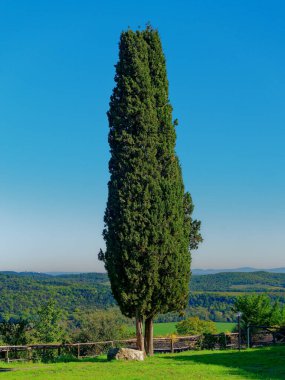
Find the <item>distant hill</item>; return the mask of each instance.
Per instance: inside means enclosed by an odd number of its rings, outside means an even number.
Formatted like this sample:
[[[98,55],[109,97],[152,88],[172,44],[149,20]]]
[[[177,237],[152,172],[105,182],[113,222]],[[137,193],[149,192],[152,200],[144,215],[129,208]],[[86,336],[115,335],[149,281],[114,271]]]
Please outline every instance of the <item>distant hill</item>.
[[[242,272],[246,273],[257,272],[264,271],[262,272],[277,273],[285,273],[285,267],[266,269],[260,269],[249,267],[240,267],[242,268],[222,269],[192,269],[192,274],[195,275],[202,275],[215,274],[223,272],[229,273],[234,272]]]
[[[51,297],[56,299],[65,312],[71,315],[78,310],[100,308],[111,306],[115,304],[106,274],[95,273],[89,274],[51,276],[51,275],[41,273],[25,272],[18,273],[14,272],[0,272],[0,319],[27,317],[35,313],[41,304]]]
[[[250,292],[254,291],[259,292],[266,292],[270,291],[277,292],[285,292],[285,273],[273,273],[262,271],[258,271],[254,272],[223,272],[214,274],[202,275],[192,275],[190,286],[190,291],[227,292],[241,291]],[[58,276],[53,276],[52,279],[55,280],[58,278],[68,281],[92,284],[95,286],[99,284],[109,285],[107,274],[103,273],[83,273],[79,274],[66,274]]]
[[[259,272],[280,273],[285,273],[285,267],[277,268],[261,269],[249,267],[240,267],[242,268],[238,268],[216,269],[203,269],[195,268],[197,269],[192,269],[192,274],[196,276],[200,276],[208,274],[213,274],[225,272],[225,273],[240,272],[248,273],[255,272]],[[57,276],[75,274],[82,274],[82,272],[46,272],[44,273],[53,276]],[[16,272],[12,272],[10,273],[14,273]],[[26,273],[30,273],[32,272],[28,272]],[[24,273],[26,272],[21,272]]]
[[[51,275],[43,273],[25,272],[18,273],[9,271],[0,272],[0,319],[28,317],[36,313],[38,307],[50,297],[54,298],[71,319],[77,311],[91,310],[98,308],[104,308],[117,305],[112,295],[108,278],[106,273],[55,274]],[[285,273],[273,273],[262,271],[256,272],[225,272],[203,275],[193,275],[191,279],[189,307],[186,315],[198,315],[204,319],[210,319],[218,321],[231,321],[235,320],[231,310],[234,300],[237,295],[253,292],[265,292],[274,300],[279,300],[285,304]],[[177,315],[172,314],[167,316],[160,316],[160,321],[177,320]]]
[[[222,292],[281,292],[285,293],[285,273],[273,273],[262,271],[255,272],[223,272],[214,274],[202,275],[198,276],[196,275],[192,276],[190,287],[191,291],[202,291],[213,292],[217,291]]]
[[[285,273],[285,267],[275,268],[265,269],[261,269],[250,267],[242,267],[238,268],[217,269],[192,269],[192,274],[195,275],[200,275],[215,274],[223,272],[229,273],[236,272],[243,272],[248,273],[262,271],[272,273]],[[49,275],[56,276],[63,275],[76,274],[82,274],[82,272],[46,272],[44,273]]]

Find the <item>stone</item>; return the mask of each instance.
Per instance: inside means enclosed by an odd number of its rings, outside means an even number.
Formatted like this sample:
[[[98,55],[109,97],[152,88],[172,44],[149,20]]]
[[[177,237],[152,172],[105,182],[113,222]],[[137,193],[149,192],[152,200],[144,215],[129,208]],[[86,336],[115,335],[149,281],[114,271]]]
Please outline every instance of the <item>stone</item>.
[[[134,360],[143,361],[144,359],[144,353],[143,351],[127,348],[112,348],[108,351],[107,358],[109,360]]]

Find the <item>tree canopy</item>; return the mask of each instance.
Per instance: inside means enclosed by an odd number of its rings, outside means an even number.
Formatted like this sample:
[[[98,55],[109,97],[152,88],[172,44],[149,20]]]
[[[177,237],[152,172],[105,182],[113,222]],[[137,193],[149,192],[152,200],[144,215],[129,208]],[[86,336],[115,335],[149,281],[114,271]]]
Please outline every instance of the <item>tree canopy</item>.
[[[109,162],[110,180],[103,235],[106,243],[106,250],[100,252],[99,258],[103,260],[109,276],[113,294],[125,316],[152,319],[158,312],[180,311],[186,307],[188,298],[190,274],[190,238],[194,236],[192,248],[196,248],[201,238],[199,231],[200,223],[191,219],[193,208],[191,194],[185,193],[180,165],[175,151],[176,135],[175,127],[178,123],[172,120],[172,108],[169,101],[166,65],[159,35],[150,25],[145,30],[137,31],[127,30],[121,34],[119,49],[119,60],[116,66],[115,85],[111,99],[108,115],[109,123],[109,140],[111,157]]]

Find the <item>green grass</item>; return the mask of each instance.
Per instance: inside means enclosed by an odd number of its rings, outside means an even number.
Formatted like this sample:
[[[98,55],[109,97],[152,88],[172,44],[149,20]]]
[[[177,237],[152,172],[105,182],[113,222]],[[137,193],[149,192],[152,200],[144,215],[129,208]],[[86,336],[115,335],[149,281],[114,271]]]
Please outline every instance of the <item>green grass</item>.
[[[168,335],[177,333],[175,325],[178,323],[176,322],[167,322],[163,323],[155,323],[154,326],[154,335],[155,337],[162,336],[166,336]]]
[[[175,379],[184,380],[196,380],[233,379],[237,380],[252,379],[265,379],[278,380],[285,379],[285,347],[280,346],[241,351],[194,351],[175,354],[156,355],[152,358],[148,358],[143,362],[107,362],[106,357],[101,357],[91,360],[83,360],[79,362],[50,364],[24,363],[18,363],[2,364],[0,370],[0,379],[11,380],[32,380],[36,379],[45,380],[80,380],[78,379],[91,380],[101,379],[108,380],[112,379],[121,380],[137,380],[156,379],[170,380]]]
[[[218,333],[227,332],[232,332],[236,326],[237,324],[235,323],[221,322],[217,322],[215,323],[218,331]]]
[[[177,333],[175,326],[178,322],[169,322],[167,323],[155,323],[154,326],[154,335],[155,337],[164,336]],[[232,331],[236,325],[235,323],[217,322],[215,322],[218,332],[218,333],[227,332],[232,332]],[[134,333],[136,329],[132,328],[132,333]]]

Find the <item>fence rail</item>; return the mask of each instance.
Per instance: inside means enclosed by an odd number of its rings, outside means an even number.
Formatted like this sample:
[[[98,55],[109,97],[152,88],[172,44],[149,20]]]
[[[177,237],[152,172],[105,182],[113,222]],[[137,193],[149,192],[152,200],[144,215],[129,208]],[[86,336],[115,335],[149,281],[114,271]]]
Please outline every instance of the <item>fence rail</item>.
[[[247,328],[247,335],[246,339],[247,347],[256,347],[275,344],[276,343],[280,344],[284,344],[285,342],[285,330],[281,328],[275,327],[265,326],[261,326],[249,325]]]
[[[4,360],[7,362],[17,360],[32,360],[34,352],[46,353],[48,349],[49,351],[53,350],[54,354],[59,356],[62,354],[71,354],[75,356],[79,359],[85,357],[94,357],[107,352],[110,347],[121,347],[136,348],[136,339],[126,339],[124,340],[113,340],[93,342],[86,342],[51,344],[10,345],[0,346],[0,360]],[[202,338],[201,334],[192,336],[185,336],[154,338],[154,351],[158,353],[175,352],[179,352],[196,349]],[[211,335],[216,338],[213,348],[221,348],[221,344],[225,348],[238,348],[238,333],[229,333],[225,334]]]
[[[46,355],[52,353],[53,357],[59,356],[63,354],[70,354],[78,358],[91,357],[95,357],[106,352],[112,347],[119,347],[136,348],[136,339],[126,339],[124,340],[113,340],[90,342],[85,342],[49,344],[11,345],[6,345],[0,346],[0,360],[8,361],[23,360],[33,360],[37,357]],[[163,337],[159,338],[154,338],[154,353],[180,352],[200,348],[209,348],[213,349],[228,348],[240,348],[239,343],[239,333],[223,333],[225,334],[208,335],[204,336],[200,335]],[[249,326],[246,331],[241,331],[241,338],[240,342],[242,347],[256,347],[278,343],[279,344],[285,344],[285,331],[274,327],[258,326]]]

